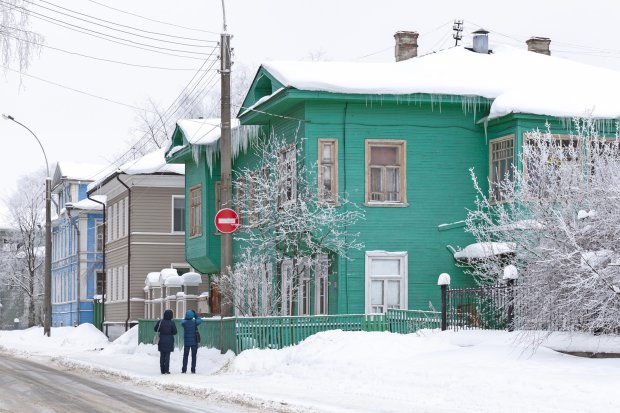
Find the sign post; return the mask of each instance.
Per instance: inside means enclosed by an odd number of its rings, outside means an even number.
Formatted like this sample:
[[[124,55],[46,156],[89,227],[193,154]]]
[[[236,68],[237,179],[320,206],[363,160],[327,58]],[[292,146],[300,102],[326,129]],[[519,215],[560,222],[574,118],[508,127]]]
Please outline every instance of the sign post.
[[[218,211],[215,216],[215,225],[217,230],[222,233],[227,234],[231,233],[237,230],[239,226],[239,218],[237,213],[233,210],[229,208],[223,208]]]

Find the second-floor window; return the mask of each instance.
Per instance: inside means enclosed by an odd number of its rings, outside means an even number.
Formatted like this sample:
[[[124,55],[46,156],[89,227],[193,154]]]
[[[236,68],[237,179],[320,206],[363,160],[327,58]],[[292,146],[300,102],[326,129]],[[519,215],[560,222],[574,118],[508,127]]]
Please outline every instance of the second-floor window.
[[[96,227],[96,252],[103,252],[104,244],[104,233],[105,227],[103,223],[99,222],[97,222]]]
[[[202,194],[201,185],[198,185],[191,188],[189,194],[190,198],[189,205],[189,236],[192,237],[200,236],[202,233]]]
[[[504,197],[502,194],[501,183],[513,182],[514,178],[514,136],[510,135],[490,142],[490,154],[489,158],[490,166],[489,176],[490,186],[490,196],[493,201],[502,201]]]
[[[370,205],[402,204],[406,204],[406,170],[405,166],[406,154],[406,142],[402,140],[372,140],[370,139],[366,141],[366,203]]]
[[[172,232],[185,232],[185,196],[172,196],[172,207],[173,211],[172,216]]]
[[[335,203],[337,200],[338,189],[337,188],[338,180],[337,171],[338,173],[337,160],[337,141],[334,139],[319,139],[318,156],[318,181],[319,199],[324,202]]]
[[[297,170],[296,163],[296,149],[294,145],[290,145],[280,152],[278,166],[277,175],[278,207],[284,207],[295,200],[297,196],[296,179]]]

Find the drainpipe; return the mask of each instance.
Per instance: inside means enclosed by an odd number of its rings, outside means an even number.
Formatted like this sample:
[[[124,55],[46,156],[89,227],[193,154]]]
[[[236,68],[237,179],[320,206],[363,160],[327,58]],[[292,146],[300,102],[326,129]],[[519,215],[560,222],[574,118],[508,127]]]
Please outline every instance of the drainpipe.
[[[78,221],[76,225],[76,223],[72,222],[71,218],[72,203],[66,203],[65,206],[69,220],[70,224],[75,227],[77,236],[77,246],[76,250],[77,260],[77,275],[76,279],[77,283],[77,295],[76,299],[77,307],[76,317],[77,325],[80,326],[80,305],[81,283],[81,268],[80,261],[81,263],[80,244],[79,216],[79,213],[77,217]]]
[[[102,205],[103,217],[103,223],[104,227],[102,244],[103,242],[102,255],[102,270],[103,274],[102,309],[102,316],[103,318],[101,327],[103,332],[103,322],[105,319],[105,297],[107,284],[106,279],[107,276],[106,271],[106,236],[107,232],[106,211],[106,205],[105,203],[92,198],[87,192],[87,199],[88,199],[98,204]]]
[[[128,203],[127,212],[128,210],[127,223],[128,230],[127,249],[128,253],[127,254],[128,267],[127,278],[127,317],[125,323],[125,328],[127,332],[129,330],[130,308],[130,297],[131,288],[130,290],[131,282],[131,211],[131,189],[121,180],[119,175],[117,175],[116,178],[128,191]]]

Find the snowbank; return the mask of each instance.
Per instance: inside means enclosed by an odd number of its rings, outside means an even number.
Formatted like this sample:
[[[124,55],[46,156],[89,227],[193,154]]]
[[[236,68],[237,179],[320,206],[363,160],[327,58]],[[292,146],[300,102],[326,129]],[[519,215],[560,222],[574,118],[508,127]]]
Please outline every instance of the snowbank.
[[[278,406],[278,411],[381,412],[566,412],[603,412],[620,411],[620,400],[615,395],[620,368],[620,359],[593,359],[570,356],[553,350],[592,352],[620,352],[620,337],[554,334],[545,339],[534,354],[531,350],[532,336],[501,331],[452,331],[422,330],[415,334],[402,335],[383,332],[354,332],[328,331],[311,336],[298,345],[279,350],[248,350],[235,357],[231,352],[223,355],[216,349],[199,348],[197,374],[180,374],[182,352],[176,349],[171,358],[171,375],[160,375],[159,370],[159,353],[154,345],[137,345],[138,328],[134,327],[112,343],[105,343],[93,326],[76,327],[52,328],[52,338],[43,337],[41,328],[0,332],[0,348],[13,353],[54,357],[54,361],[74,370],[116,377],[131,383],[209,398],[216,394],[219,399],[273,411],[269,406]],[[93,346],[106,345],[102,351],[93,351]]]

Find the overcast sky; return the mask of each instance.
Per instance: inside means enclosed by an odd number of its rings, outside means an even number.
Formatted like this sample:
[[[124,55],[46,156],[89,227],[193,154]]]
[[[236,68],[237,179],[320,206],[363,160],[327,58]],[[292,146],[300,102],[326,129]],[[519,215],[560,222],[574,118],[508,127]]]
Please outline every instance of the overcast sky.
[[[23,77],[9,71],[0,80],[0,112],[10,114],[33,130],[43,143],[50,163],[64,161],[108,164],[136,137],[130,132],[135,123],[135,107],[144,107],[148,97],[167,108],[194,76],[207,54],[212,52],[222,29],[222,0],[96,0],[32,0],[37,6],[31,7],[41,18],[31,17],[32,29],[44,36],[46,45]],[[525,48],[525,40],[532,36],[550,37],[552,54],[620,71],[620,47],[617,43],[617,19],[620,14],[620,2],[602,0],[549,2],[527,0],[516,2],[463,0],[427,2],[404,0],[227,0],[226,15],[237,67],[246,67],[253,72],[264,60],[300,60],[318,56],[325,61],[393,61],[394,32],[401,30],[419,31],[419,54],[453,47],[452,26],[454,19],[464,19],[464,43],[471,42],[470,32],[482,27],[490,31],[490,45],[502,43]],[[35,140],[15,123],[0,119],[0,135],[3,145],[0,161],[0,198],[10,194],[18,177],[44,166],[43,156]],[[117,37],[148,45],[158,44],[158,53],[120,45],[58,26],[59,21]],[[88,20],[91,16],[128,26],[122,27],[99,21],[103,25],[127,31],[137,27],[143,37],[133,37],[125,33],[71,18],[67,14]],[[211,70],[204,75],[202,83],[217,89],[220,81]],[[139,67],[96,60],[91,57],[165,69]],[[56,24],[42,19],[56,18]],[[459,67],[454,67],[455,76],[459,76]],[[161,43],[151,38],[167,39]],[[188,43],[204,47],[187,47]],[[122,13],[109,7],[135,14]],[[191,50],[192,54],[176,51]]]

